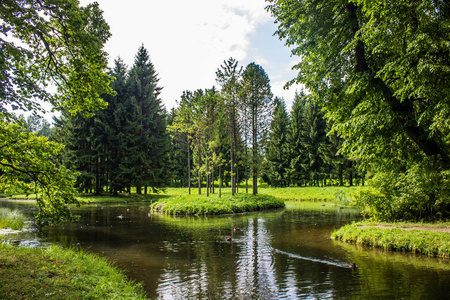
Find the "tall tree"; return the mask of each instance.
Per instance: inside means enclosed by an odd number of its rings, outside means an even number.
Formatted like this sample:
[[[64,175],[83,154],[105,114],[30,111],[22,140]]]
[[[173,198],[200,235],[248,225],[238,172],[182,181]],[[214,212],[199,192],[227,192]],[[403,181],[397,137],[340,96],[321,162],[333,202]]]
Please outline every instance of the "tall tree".
[[[233,58],[230,58],[224,62],[216,72],[216,81],[220,84],[222,88],[221,92],[225,100],[225,104],[228,110],[230,139],[230,162],[231,184],[231,194],[234,195],[236,191],[236,180],[237,162],[236,158],[237,154],[238,124],[238,115],[237,113],[239,105],[239,92],[241,88],[240,83],[242,72],[242,67],[238,67],[238,61]]]
[[[131,101],[134,106],[132,121],[128,124],[127,129],[128,133],[134,133],[130,142],[133,153],[130,166],[132,170],[132,178],[137,188],[138,194],[144,186],[146,193],[148,186],[156,188],[167,184],[168,177],[163,175],[168,167],[168,158],[169,136],[166,131],[166,113],[159,96],[162,88],[158,86],[159,77],[151,61],[147,50],[142,45],[136,54],[134,64],[129,73],[128,80],[129,94]]]
[[[179,141],[179,145],[186,151],[187,155],[187,177],[188,189],[190,195],[191,193],[191,164],[192,160],[191,155],[191,151],[193,131],[193,115],[192,117],[193,109],[193,95],[191,91],[184,91],[178,104],[173,122],[168,128],[175,141]]]
[[[310,181],[315,185],[319,185],[319,183],[322,178],[322,174],[324,163],[320,151],[327,138],[326,135],[326,123],[320,110],[320,106],[316,103],[312,102],[306,104],[304,112],[304,119],[302,136],[303,148],[305,152],[306,158],[302,166]]]
[[[275,107],[273,118],[270,124],[270,129],[266,153],[266,159],[268,163],[268,173],[269,183],[274,186],[287,186],[289,183],[288,173],[290,165],[290,159],[288,135],[289,123],[289,119],[285,105],[284,100],[276,97],[274,101]]]
[[[259,142],[265,131],[267,131],[270,125],[270,114],[272,111],[272,96],[269,77],[268,76],[262,67],[254,63],[249,63],[243,73],[242,78],[243,91],[245,104],[249,109],[249,115],[251,127],[252,145],[252,166],[253,188],[253,193],[255,196],[258,192],[257,184],[258,176],[259,148]]]
[[[303,169],[302,165],[305,163],[306,159],[305,155],[303,130],[302,130],[304,122],[304,113],[306,101],[306,96],[303,90],[299,93],[296,93],[290,115],[289,141],[290,157],[290,171],[289,169],[290,178],[295,185],[301,186],[303,181],[306,179]]]

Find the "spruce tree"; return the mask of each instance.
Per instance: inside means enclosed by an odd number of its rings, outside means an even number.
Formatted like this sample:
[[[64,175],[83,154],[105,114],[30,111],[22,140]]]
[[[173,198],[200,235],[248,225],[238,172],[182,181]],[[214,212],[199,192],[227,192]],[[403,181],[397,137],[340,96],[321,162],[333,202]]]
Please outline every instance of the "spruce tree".
[[[290,144],[290,169],[289,171],[290,175],[291,183],[301,186],[303,181],[306,179],[305,173],[302,166],[306,160],[304,145],[304,133],[303,129],[305,104],[306,96],[303,90],[299,93],[300,94],[296,93],[290,115],[289,146]]]
[[[323,161],[319,150],[326,139],[326,124],[321,111],[319,105],[313,102],[309,102],[305,107],[304,116],[303,137],[304,135],[303,146],[306,156],[306,160],[302,165],[305,172],[309,176],[309,180],[315,185],[319,185],[320,180],[322,179],[323,171]]]
[[[151,61],[147,50],[142,45],[136,54],[134,64],[129,73],[128,80],[129,93],[131,108],[131,119],[126,127],[126,132],[131,135],[129,150],[133,152],[129,158],[128,165],[131,171],[131,179],[137,189],[137,193],[141,193],[141,188],[144,187],[146,192],[148,186],[155,188],[168,184],[170,179],[165,171],[168,169],[168,152],[170,143],[169,136],[166,131],[166,113],[159,97],[162,88],[158,86],[158,75]]]
[[[283,99],[275,98],[275,109],[273,118],[271,122],[268,142],[266,152],[266,156],[268,172],[267,176],[269,180],[270,185],[277,186],[286,186],[289,184],[288,175],[289,166],[290,168],[288,137],[289,119]]]

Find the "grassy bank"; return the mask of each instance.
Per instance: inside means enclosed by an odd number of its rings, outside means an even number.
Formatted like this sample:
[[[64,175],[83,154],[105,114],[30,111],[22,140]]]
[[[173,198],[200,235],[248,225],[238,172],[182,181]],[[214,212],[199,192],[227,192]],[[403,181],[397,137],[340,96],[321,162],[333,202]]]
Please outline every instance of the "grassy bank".
[[[332,238],[350,243],[375,247],[382,248],[386,250],[392,250],[409,252],[441,257],[450,258],[450,232],[443,231],[444,228],[450,228],[450,223],[433,224],[401,223],[379,223],[367,222],[360,222],[347,225],[337,230],[332,233]]]
[[[285,206],[284,201],[268,195],[260,195],[238,194],[234,196],[225,195],[220,198],[216,195],[212,195],[211,197],[207,197],[204,195],[188,195],[178,196],[162,199],[152,204],[151,207],[153,210],[172,215],[206,215],[229,214],[256,211],[268,209],[280,208]]]
[[[12,210],[8,208],[0,208],[0,229],[5,228],[9,228],[15,230],[21,230],[23,227],[26,220],[26,219],[25,215],[21,212],[17,210]]]
[[[140,285],[128,282],[123,274],[104,260],[94,255],[72,250],[62,249],[54,246],[47,249],[34,249],[0,244],[0,299],[146,299]]]
[[[321,201],[328,202],[333,201],[349,202],[352,194],[354,192],[361,187],[339,187],[335,186],[319,187],[289,187],[281,188],[271,187],[264,185],[259,188],[259,193],[264,194],[270,195],[287,201]]]

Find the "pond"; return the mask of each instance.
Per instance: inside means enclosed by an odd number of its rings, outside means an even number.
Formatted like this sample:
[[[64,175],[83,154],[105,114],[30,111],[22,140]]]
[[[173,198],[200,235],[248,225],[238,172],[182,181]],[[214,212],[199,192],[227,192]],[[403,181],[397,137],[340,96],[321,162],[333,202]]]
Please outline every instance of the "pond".
[[[332,230],[359,218],[359,212],[353,209],[340,209],[330,205],[313,209],[300,206],[289,206],[285,209],[268,212],[216,217],[172,217],[149,213],[148,204],[84,206],[76,211],[82,216],[78,222],[63,224],[41,233],[30,232],[8,238],[21,240],[22,244],[41,245],[55,243],[65,246],[77,246],[105,257],[123,269],[129,278],[142,283],[150,298],[173,299],[449,299],[450,269],[448,260],[401,253],[386,252],[347,244],[329,239]],[[10,201],[2,201],[2,205],[9,205]],[[352,268],[353,262],[358,267]]]

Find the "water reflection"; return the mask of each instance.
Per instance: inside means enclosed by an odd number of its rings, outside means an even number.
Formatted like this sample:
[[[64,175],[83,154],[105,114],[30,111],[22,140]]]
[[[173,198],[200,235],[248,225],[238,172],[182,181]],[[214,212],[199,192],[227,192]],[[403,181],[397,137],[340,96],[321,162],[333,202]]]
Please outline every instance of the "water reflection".
[[[99,254],[116,263],[131,278],[142,283],[150,298],[175,299],[389,299],[395,298],[445,299],[450,281],[450,268],[447,260],[368,249],[333,241],[329,237],[333,229],[358,218],[358,212],[350,209],[339,209],[330,206],[314,210],[292,207],[274,212],[205,218],[201,217],[188,217],[180,218],[148,213],[148,206],[136,205],[85,206],[78,211],[82,216],[79,222],[63,224],[41,233],[29,233],[28,240],[37,240],[41,243],[57,243],[67,246],[76,246]],[[357,269],[348,268],[350,263],[357,263]]]

